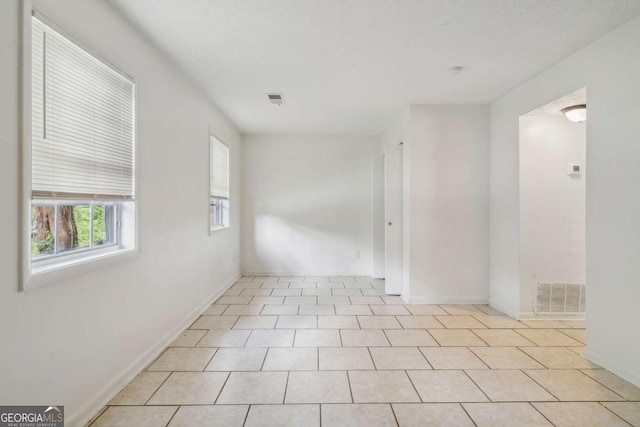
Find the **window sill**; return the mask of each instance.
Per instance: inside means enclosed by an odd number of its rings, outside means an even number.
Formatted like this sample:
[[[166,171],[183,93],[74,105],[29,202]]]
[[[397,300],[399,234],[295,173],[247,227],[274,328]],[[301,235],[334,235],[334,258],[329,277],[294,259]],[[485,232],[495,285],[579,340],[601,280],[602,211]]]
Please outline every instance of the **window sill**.
[[[224,225],[226,226],[216,226],[211,228],[210,231],[210,235],[211,235],[216,232],[229,229],[229,225]]]
[[[41,264],[37,262],[31,264],[30,272],[28,267],[24,274],[20,290],[23,291],[34,289],[46,285],[68,279],[116,264],[130,260],[136,257],[138,253],[137,249],[128,249],[110,248],[110,250],[100,251],[93,253],[85,253],[82,257],[74,256],[70,256],[70,258],[63,257],[56,259],[56,263],[51,260]]]

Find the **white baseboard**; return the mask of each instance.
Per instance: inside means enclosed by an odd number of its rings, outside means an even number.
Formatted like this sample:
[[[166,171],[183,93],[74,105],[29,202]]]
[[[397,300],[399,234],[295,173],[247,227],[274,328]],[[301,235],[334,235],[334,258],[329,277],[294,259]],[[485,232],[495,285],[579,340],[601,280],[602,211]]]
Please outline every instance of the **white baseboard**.
[[[585,320],[586,318],[585,313],[546,313],[524,312],[519,312],[519,320]]]
[[[334,271],[330,272],[288,271],[243,271],[242,274],[244,276],[342,276],[365,277],[372,277],[371,273],[363,272],[356,273],[352,272],[336,272]]]
[[[501,312],[514,319],[519,320],[521,315],[519,311],[511,309],[511,308],[491,300],[489,302],[489,306]]]
[[[516,320],[585,320],[585,313],[545,313],[525,312],[521,312],[505,306],[490,299],[489,305],[493,308]]]
[[[146,367],[170,344],[187,328],[200,316],[202,312],[225,292],[240,278],[241,274],[237,273],[220,288],[214,292],[188,314],[185,317],[177,326],[162,336],[155,345],[150,348],[134,361],[112,381],[105,386],[100,392],[71,417],[66,420],[68,426],[79,426],[88,424],[99,412],[106,405],[132,380]]]
[[[613,362],[607,357],[597,352],[592,350],[592,348],[588,346],[583,350],[582,355],[583,356],[590,361],[608,370],[638,387],[640,387],[640,373],[634,372],[620,366],[617,363]]]
[[[408,304],[461,304],[488,304],[488,298],[470,298],[448,297],[420,297],[408,296]]]

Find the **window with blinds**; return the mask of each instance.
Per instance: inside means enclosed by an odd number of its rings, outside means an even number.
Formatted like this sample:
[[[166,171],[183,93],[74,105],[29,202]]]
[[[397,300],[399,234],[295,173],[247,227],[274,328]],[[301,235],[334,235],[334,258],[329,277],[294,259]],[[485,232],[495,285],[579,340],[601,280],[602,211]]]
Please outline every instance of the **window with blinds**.
[[[32,199],[83,200],[133,200],[135,196],[134,169],[135,85],[131,79],[99,60],[53,29],[37,16],[32,17]]]
[[[229,150],[227,146],[212,136],[211,139],[211,197],[229,199]]]
[[[210,140],[210,230],[227,227],[229,223],[229,147],[211,135]]]
[[[135,85],[132,79],[91,54],[50,25],[34,11],[31,21],[31,149],[26,151],[31,168],[30,218],[30,271],[37,274],[119,252],[134,251],[136,244],[135,183]]]

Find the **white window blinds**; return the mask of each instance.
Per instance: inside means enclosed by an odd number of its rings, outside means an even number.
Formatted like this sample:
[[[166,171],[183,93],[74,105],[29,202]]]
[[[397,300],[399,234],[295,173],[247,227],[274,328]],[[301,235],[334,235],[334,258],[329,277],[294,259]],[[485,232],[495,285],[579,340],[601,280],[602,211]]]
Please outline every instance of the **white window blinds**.
[[[229,197],[229,151],[228,147],[214,137],[210,137],[211,172],[210,195],[213,197],[228,199]]]
[[[32,197],[52,199],[134,199],[134,119],[135,87],[131,80],[94,57],[34,16],[32,20]]]

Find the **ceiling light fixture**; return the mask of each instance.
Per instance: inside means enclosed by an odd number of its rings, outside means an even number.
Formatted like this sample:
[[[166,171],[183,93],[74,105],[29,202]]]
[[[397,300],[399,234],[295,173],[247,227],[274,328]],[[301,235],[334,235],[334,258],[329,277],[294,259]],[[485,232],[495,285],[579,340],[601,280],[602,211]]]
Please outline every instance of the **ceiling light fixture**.
[[[576,105],[564,108],[561,111],[566,117],[569,120],[577,123],[586,121],[587,115],[586,104],[579,104],[581,105]]]

